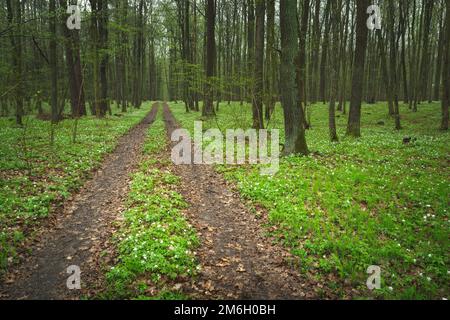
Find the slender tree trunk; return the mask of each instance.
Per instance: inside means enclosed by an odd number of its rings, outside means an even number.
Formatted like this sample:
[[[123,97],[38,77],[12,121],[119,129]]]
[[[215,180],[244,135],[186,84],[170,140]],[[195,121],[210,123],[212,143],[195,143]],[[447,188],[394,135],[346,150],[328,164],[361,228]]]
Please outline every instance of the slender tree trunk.
[[[331,1],[327,1],[327,2],[324,14],[325,31],[324,38],[322,46],[322,53],[320,69],[320,98],[323,103],[326,103],[326,84],[327,72],[326,74],[328,60],[328,56],[329,36],[331,23],[330,25],[329,21],[330,17],[330,13]]]
[[[247,0],[248,7],[247,8],[248,19],[247,26],[247,69],[247,75],[248,79],[247,79],[250,83],[250,90],[249,95],[246,99],[252,101],[254,93],[252,89],[254,85],[254,76],[253,72],[254,72],[255,40],[255,11],[254,0]]]
[[[442,102],[442,118],[441,129],[447,131],[449,126],[449,114],[450,92],[450,21],[449,23],[450,17],[450,0],[446,0],[446,27],[444,59],[443,68],[442,73],[443,71],[442,79],[443,79]]]
[[[80,53],[79,38],[78,30],[69,30],[66,26],[66,22],[69,14],[64,14],[61,23],[65,39],[66,64],[67,68],[71,102],[71,109],[72,117],[76,118],[86,114],[86,110],[84,104],[83,76],[82,74]],[[67,9],[67,0],[60,0],[60,6],[66,13]]]
[[[263,81],[264,59],[264,55],[265,15],[265,0],[256,0],[256,39],[255,56],[254,75],[255,79],[254,83],[253,114],[253,128],[258,129],[264,128],[263,113]]]
[[[429,54],[429,49],[430,43],[429,38],[430,28],[432,17],[433,9],[435,1],[424,1],[425,10],[424,21],[423,39],[422,52],[422,56],[420,70],[420,81],[418,82],[419,88],[418,87],[419,95],[419,102],[426,99],[427,94],[429,71],[430,67]]]
[[[382,76],[385,87],[388,106],[388,113],[391,117],[392,116],[394,115],[394,111],[393,98],[392,87],[390,83],[389,76],[387,58],[386,51],[386,47],[384,39],[383,40],[382,30],[376,30],[377,35],[380,54],[382,72]]]
[[[275,34],[275,0],[267,0],[267,37],[266,60],[266,88],[267,94],[266,111],[265,116],[266,120],[270,120],[272,114],[275,107],[276,99],[276,92],[275,88],[276,78],[276,67]]]
[[[346,0],[346,6],[345,13],[346,11],[345,20],[341,33],[341,40],[342,42],[341,47],[340,56],[342,75],[341,80],[339,84],[339,101],[338,110],[342,112],[344,111],[346,102],[347,82],[347,52],[348,32],[348,28],[350,19],[349,14],[350,16],[350,0]]]
[[[439,29],[438,52],[436,63],[436,68],[434,84],[433,100],[436,101],[440,100],[439,99],[441,86],[442,67],[443,57],[445,47],[444,43],[445,35],[445,28],[444,21],[443,17],[446,17],[441,14],[440,16]]]
[[[367,16],[366,11],[368,7],[368,0],[357,0],[357,13],[356,17],[357,21],[356,30],[356,41],[355,58],[353,66],[352,94],[351,99],[348,123],[347,131],[347,135],[355,137],[361,137],[361,132],[360,128],[361,124],[361,107],[364,83],[365,60],[366,58],[367,40],[368,30],[366,20],[367,22]]]
[[[331,58],[332,62],[332,65],[330,69],[331,76],[330,77],[331,82],[330,84],[329,119],[329,133],[331,142],[337,142],[339,141],[336,130],[336,118],[335,114],[336,108],[336,100],[338,88],[337,89],[338,84],[339,62],[339,55],[337,54],[339,50],[339,33],[340,23],[339,19],[340,15],[335,14],[331,14],[332,36],[332,46],[334,54]],[[330,0],[331,4],[331,12],[339,12],[341,8],[340,7],[337,0]]]
[[[49,0],[49,13],[50,17],[49,30],[50,34],[49,57],[51,73],[51,114],[52,124],[56,124],[58,121],[58,101],[57,70],[57,45],[56,41],[57,31],[57,21],[56,0]],[[53,139],[52,142],[53,145]]]
[[[14,79],[16,83],[12,84],[15,86],[15,90],[13,90],[15,96],[16,110],[15,108],[16,123],[19,127],[23,125],[22,117],[24,112],[23,103],[23,94],[22,53],[22,42],[21,35],[22,13],[21,11],[22,1],[18,1],[13,4],[11,0],[6,0],[8,14],[8,23],[11,28],[14,28],[14,24],[16,24],[16,32],[19,36],[16,37],[13,32],[10,32],[10,39],[11,45],[13,49],[12,56],[12,64],[14,72]]]
[[[214,99],[213,94],[213,87],[211,81],[214,76],[215,64],[216,59],[215,56],[216,47],[215,40],[215,16],[216,12],[215,7],[215,0],[207,0],[206,15],[206,71],[206,80],[204,98],[204,103],[202,112],[203,116],[210,116],[214,115],[214,108],[213,103]]]
[[[400,3],[401,12],[402,16],[401,26],[402,30],[402,36],[401,34],[402,40],[401,61],[402,67],[403,89],[403,95],[404,93],[403,99],[405,104],[408,103],[409,92],[408,87],[407,67],[406,60],[406,40],[407,40],[406,36],[408,25],[408,14],[407,7],[406,5],[408,0],[402,0]]]
[[[320,16],[321,0],[314,0],[316,1],[315,5],[315,9],[313,27],[313,54],[317,55],[320,50],[320,37],[321,35]],[[316,55],[312,60],[312,72],[313,76],[311,78],[311,103],[316,103],[318,99],[318,91],[317,84],[318,80],[319,64],[319,60]]]
[[[100,65],[100,107],[101,117],[105,116],[107,111],[109,110],[111,114],[108,98],[108,84],[107,73],[109,57],[108,51],[108,0],[99,0],[98,4],[99,8],[100,16],[98,20],[98,26],[100,41],[101,56]]]
[[[400,114],[399,105],[398,89],[397,64],[397,57],[399,37],[400,32],[396,28],[396,18],[395,14],[396,10],[394,3],[392,1],[388,3],[388,15],[390,28],[389,32],[390,38],[390,71],[391,69],[390,86],[391,86],[393,95],[392,94],[394,108],[395,126],[395,130],[401,130]]]
[[[304,129],[298,104],[296,81],[295,60],[298,53],[298,34],[297,5],[297,0],[285,0],[280,2],[280,16],[281,38],[281,60],[280,73],[284,78],[280,85],[282,104],[284,112],[285,126],[285,146],[284,155],[298,154],[307,155],[308,151]]]
[[[306,108],[307,104],[305,91],[306,75],[306,37],[308,30],[310,4],[310,0],[304,0],[303,5],[302,13],[301,26],[299,32],[299,50],[297,59],[297,84],[298,92],[299,106],[301,114],[301,121],[303,122],[303,126],[306,128],[309,126],[306,120],[305,113]]]

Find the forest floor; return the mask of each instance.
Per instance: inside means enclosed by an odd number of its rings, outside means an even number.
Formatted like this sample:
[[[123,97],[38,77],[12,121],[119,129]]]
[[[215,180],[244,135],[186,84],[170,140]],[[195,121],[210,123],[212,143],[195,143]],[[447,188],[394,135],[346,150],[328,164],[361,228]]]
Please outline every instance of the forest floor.
[[[305,275],[300,274],[297,263],[293,262],[292,255],[280,246],[272,244],[272,240],[264,235],[265,231],[262,226],[266,221],[266,216],[257,216],[248,209],[242,201],[238,193],[214,170],[213,166],[203,165],[184,165],[176,167],[174,172],[181,178],[179,189],[184,198],[190,205],[186,212],[188,219],[198,232],[201,244],[197,251],[197,258],[201,269],[194,281],[183,291],[193,298],[200,299],[303,299],[307,299],[331,297],[330,292],[326,293],[321,285],[312,281]],[[180,128],[166,103],[164,109],[164,118],[169,137],[175,129]],[[294,263],[288,264],[289,259]]]
[[[110,226],[123,205],[123,200],[127,193],[131,173],[139,162],[141,151],[146,135],[146,130],[153,122],[158,110],[158,105],[154,105],[151,111],[142,122],[120,139],[114,152],[106,158],[101,168],[96,173],[93,179],[87,183],[81,191],[64,204],[62,212],[58,214],[53,228],[45,232],[40,239],[36,240],[37,245],[33,248],[32,253],[18,269],[7,275],[6,280],[0,290],[1,298],[12,299],[75,299],[80,297],[80,292],[67,290],[66,279],[71,275],[66,273],[68,267],[74,265],[80,267],[82,276],[82,285],[88,283],[91,287],[102,282],[102,261],[97,260],[101,253],[110,247],[113,228]]]
[[[374,298],[439,299],[448,297],[448,134],[431,128],[439,119],[438,104],[421,105],[420,112],[412,113],[402,105],[403,131],[394,131],[384,105],[365,105],[363,109],[363,139],[344,138],[346,116],[337,114],[340,143],[331,144],[328,137],[327,106],[318,104],[311,112],[312,129],[307,132],[312,154],[308,157],[289,157],[281,159],[279,172],[274,176],[260,176],[259,166],[174,165],[170,159],[172,147],[170,136],[175,129],[182,127],[192,133],[195,121],[203,121],[203,128],[251,128],[251,106],[221,103],[217,117],[205,120],[196,112],[186,113],[183,104],[156,104],[143,121],[119,140],[117,147],[90,181],[52,217],[56,220],[35,239],[30,255],[23,257],[26,263],[7,275],[0,291],[0,298],[13,299],[334,299]],[[366,288],[367,268],[370,264],[382,267],[382,290],[370,292]],[[82,291],[71,291],[66,288],[67,268],[72,265],[81,267]],[[10,207],[5,207],[0,223],[14,226],[15,217],[5,211],[28,212],[21,196]],[[282,108],[277,108],[269,127],[279,129],[283,140]],[[9,188],[6,179],[3,198],[10,199],[17,188]],[[16,166],[12,156],[0,166]],[[15,228],[5,228],[13,237]],[[39,173],[46,178],[46,170]]]
[[[364,104],[362,110],[362,138],[354,139],[344,136],[348,117],[340,112],[335,115],[340,139],[339,143],[330,143],[328,125],[328,106],[320,103],[310,106],[308,113],[313,128],[306,133],[311,153],[308,157],[281,157],[279,171],[273,176],[264,176],[260,174],[261,165],[217,165],[213,167],[230,185],[234,185],[254,216],[268,216],[267,223],[262,223],[268,237],[287,249],[298,266],[302,275],[332,290],[341,299],[446,299],[449,294],[448,225],[449,221],[448,202],[449,196],[448,177],[449,134],[439,130],[440,103],[421,103],[418,112],[412,112],[407,105],[401,104],[402,131],[394,131],[394,119],[388,115],[386,103],[381,102],[376,104]],[[224,133],[226,129],[248,129],[252,127],[252,109],[249,103],[223,102],[215,117],[206,119],[197,112],[186,113],[184,103],[170,103],[171,111],[183,128],[193,134],[195,121],[203,122],[203,131],[217,128]],[[366,284],[368,266],[378,266],[381,270],[381,290],[368,291]],[[284,140],[284,125],[282,108],[278,105],[268,125],[269,130],[279,129],[280,141]]]

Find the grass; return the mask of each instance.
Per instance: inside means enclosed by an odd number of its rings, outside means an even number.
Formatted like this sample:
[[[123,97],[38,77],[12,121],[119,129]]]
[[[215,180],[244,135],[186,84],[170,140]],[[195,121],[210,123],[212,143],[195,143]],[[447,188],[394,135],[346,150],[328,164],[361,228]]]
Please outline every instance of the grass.
[[[157,155],[167,147],[165,136],[165,131],[161,109],[154,124],[150,127],[147,140],[144,147],[145,159],[142,163],[138,172],[133,175],[131,187],[127,203],[127,209],[123,214],[124,220],[116,240],[119,254],[119,261],[107,274],[109,289],[104,298],[137,299],[141,300],[156,299],[181,299],[186,298],[179,292],[170,287],[170,283],[175,284],[177,279],[189,277],[195,274],[197,266],[193,252],[194,248],[198,245],[198,240],[193,227],[189,225],[181,212],[187,205],[180,194],[174,190],[180,180],[167,169],[167,160],[159,160]]]
[[[5,118],[0,118],[0,138],[2,142],[0,147],[0,273],[17,258],[17,249],[27,238],[31,237],[35,226],[44,218],[48,217],[52,212],[52,208],[60,203],[81,186],[93,169],[99,166],[104,156],[115,149],[118,138],[123,135],[132,127],[141,121],[149,111],[151,104],[146,102],[141,109],[125,114],[121,117],[114,116],[103,119],[98,119],[94,117],[86,117],[78,120],[77,136],[76,143],[71,142],[75,125],[75,120],[65,120],[55,126],[55,141],[53,146],[50,145],[50,138],[51,126],[49,122],[38,120],[33,116],[24,117],[24,127],[20,128],[14,125],[13,119]]]
[[[448,158],[449,154],[449,134],[438,130],[440,119],[440,106],[436,103],[419,105],[419,113],[413,113],[403,106],[401,110],[403,130],[399,132],[394,130],[394,122],[387,114],[387,106],[382,103],[374,105],[364,105],[362,115],[362,139],[345,138],[346,116],[339,114],[337,120],[340,143],[329,143],[327,106],[321,104],[311,107],[312,129],[307,132],[307,138],[310,148],[314,153],[308,157],[288,157],[281,160],[279,173],[273,177],[260,175],[257,166],[218,166],[226,178],[236,183],[242,195],[256,207],[263,206],[269,213],[268,233],[275,235],[279,242],[288,247],[298,259],[302,270],[324,282],[343,298],[426,299],[440,299],[449,297],[449,192]],[[204,128],[249,128],[251,124],[251,106],[232,103],[231,105],[221,104],[218,116],[204,121]],[[193,121],[201,119],[198,113],[185,113],[183,104],[172,104],[171,108],[183,127],[192,131]],[[382,268],[382,289],[371,292],[366,287],[367,269],[371,264]],[[282,109],[278,106],[269,128],[281,128],[280,137],[284,140]],[[415,138],[410,144],[403,144],[403,137]]]

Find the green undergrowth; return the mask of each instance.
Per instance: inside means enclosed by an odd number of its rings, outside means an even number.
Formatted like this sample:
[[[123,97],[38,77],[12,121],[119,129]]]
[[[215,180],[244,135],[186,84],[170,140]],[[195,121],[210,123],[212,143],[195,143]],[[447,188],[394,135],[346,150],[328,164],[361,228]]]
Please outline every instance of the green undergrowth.
[[[114,107],[114,116],[99,119],[91,116],[82,118],[76,123],[73,119],[63,121],[54,126],[54,145],[50,145],[51,124],[47,121],[38,120],[35,116],[28,116],[24,118],[24,127],[20,128],[14,125],[13,118],[0,118],[0,192],[0,273],[9,265],[14,262],[17,256],[17,249],[27,237],[32,236],[33,228],[38,222],[50,215],[53,206],[61,203],[80,187],[93,170],[100,165],[104,156],[114,150],[119,137],[129,131],[131,127],[139,123],[150,110],[151,102],[143,104],[141,109],[122,114]],[[75,144],[73,140],[75,124],[77,128]]]
[[[178,280],[182,280],[194,275],[198,267],[192,250],[199,244],[194,228],[185,220],[182,212],[187,206],[181,195],[174,190],[180,181],[178,177],[169,172],[167,159],[161,160],[157,155],[167,147],[165,130],[161,107],[157,119],[149,129],[148,136],[144,148],[145,159],[141,164],[139,169],[132,177],[131,189],[128,195],[127,208],[123,215],[124,219],[116,239],[118,250],[118,262],[107,274],[109,289],[104,298],[137,299],[141,300],[154,299],[179,299],[186,298],[175,288]]]
[[[279,172],[274,176],[261,176],[257,166],[217,166],[227,179],[236,183],[243,197],[249,200],[255,208],[262,206],[269,211],[268,233],[275,235],[279,242],[288,247],[298,259],[301,270],[323,281],[341,297],[400,299],[443,299],[449,296],[449,193],[449,134],[438,130],[440,122],[440,104],[420,104],[418,113],[413,113],[405,106],[401,107],[403,131],[395,131],[393,119],[387,115],[386,103],[364,106],[362,112],[362,139],[345,138],[346,116],[338,113],[337,120],[340,143],[329,143],[327,105],[314,105],[310,110],[312,129],[307,131],[307,139],[313,155],[306,157],[288,157],[281,160]],[[219,116],[205,120],[204,128],[247,128],[251,126],[252,113],[250,105],[220,104]],[[184,127],[192,131],[193,121],[201,119],[200,114],[193,112],[186,115],[183,104],[170,104],[173,112]],[[367,268],[373,264],[381,267],[382,289],[371,292],[366,288]],[[278,106],[269,127],[280,129],[281,143],[284,139],[282,109]],[[411,142],[404,144],[404,138],[411,138]]]

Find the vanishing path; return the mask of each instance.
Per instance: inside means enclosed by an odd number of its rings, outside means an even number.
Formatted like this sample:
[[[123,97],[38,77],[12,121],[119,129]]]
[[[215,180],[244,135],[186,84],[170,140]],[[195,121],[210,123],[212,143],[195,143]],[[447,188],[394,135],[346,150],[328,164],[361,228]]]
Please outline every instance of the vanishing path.
[[[102,252],[110,246],[111,236],[111,223],[117,218],[127,193],[131,173],[139,162],[142,147],[147,135],[147,129],[155,120],[159,105],[155,104],[150,112],[143,121],[119,140],[116,150],[112,154],[108,155],[102,167],[95,175],[73,199],[65,204],[63,211],[58,217],[55,228],[43,235],[30,257],[26,259],[27,264],[20,267],[16,272],[9,275],[9,284],[0,284],[0,298],[7,299],[31,299],[42,300],[65,299],[77,299],[86,293],[86,283],[90,286],[101,285],[102,267],[106,262],[99,259]],[[80,266],[83,291],[67,290],[66,283],[68,277],[67,268],[72,265]]]
[[[190,206],[186,213],[189,220],[197,230],[200,236],[201,244],[197,251],[197,255],[202,269],[198,278],[191,283],[184,285],[190,287],[183,289],[194,298],[201,299],[209,298],[218,299],[243,299],[247,300],[262,299],[307,299],[318,298],[319,286],[311,281],[301,276],[294,264],[290,267],[287,262],[292,256],[280,246],[271,244],[271,239],[264,236],[264,228],[260,225],[266,222],[263,218],[259,219],[245,207],[239,196],[211,166],[185,165],[187,166],[174,166],[175,173],[182,178],[180,191]],[[164,104],[164,117],[169,137],[172,131],[178,127],[176,120],[173,116],[167,104]]]

